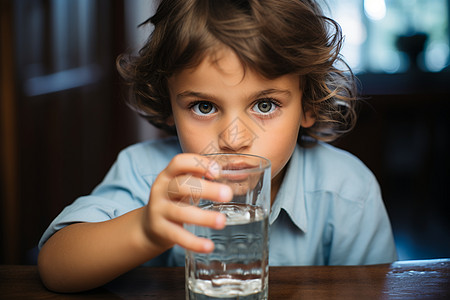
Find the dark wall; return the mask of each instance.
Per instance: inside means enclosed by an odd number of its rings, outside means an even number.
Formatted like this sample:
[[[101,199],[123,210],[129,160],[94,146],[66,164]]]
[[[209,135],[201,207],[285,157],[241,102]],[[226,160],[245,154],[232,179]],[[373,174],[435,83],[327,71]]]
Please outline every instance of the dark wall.
[[[419,91],[415,94],[407,95],[403,94],[368,96],[361,106],[360,117],[355,130],[338,142],[339,146],[350,151],[362,159],[375,174],[381,185],[383,196],[392,224],[399,253],[401,259],[444,257],[450,257],[450,200],[450,93],[446,92]],[[412,86],[411,90],[418,89]]]

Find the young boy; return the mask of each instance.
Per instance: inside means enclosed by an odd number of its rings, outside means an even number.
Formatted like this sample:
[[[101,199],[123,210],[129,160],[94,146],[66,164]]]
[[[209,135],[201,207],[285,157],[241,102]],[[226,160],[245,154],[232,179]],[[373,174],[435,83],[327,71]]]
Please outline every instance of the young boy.
[[[269,265],[332,265],[389,263],[397,258],[390,225],[375,177],[358,159],[325,143],[335,139],[352,128],[355,121],[355,94],[351,75],[336,69],[342,39],[339,27],[335,22],[323,16],[316,3],[306,0],[220,0],[172,0],[161,2],[155,15],[149,21],[156,27],[150,38],[137,57],[122,56],[118,61],[119,70],[131,87],[131,104],[154,125],[177,134],[172,138],[141,143],[124,149],[102,183],[88,196],[79,198],[58,216],[43,235],[40,243],[39,270],[42,280],[49,289],[68,292],[94,288],[141,264],[174,266],[184,264],[184,249],[207,253],[213,250],[214,244],[209,240],[194,236],[183,228],[183,224],[195,224],[219,229],[225,227],[225,217],[221,214],[181,204],[196,188],[201,197],[216,201],[230,201],[232,192],[225,186],[200,179],[205,175],[215,176],[215,164],[200,154],[217,152],[254,154],[270,159],[272,166],[272,205],[270,217]],[[190,184],[189,176],[195,176],[197,185]]]

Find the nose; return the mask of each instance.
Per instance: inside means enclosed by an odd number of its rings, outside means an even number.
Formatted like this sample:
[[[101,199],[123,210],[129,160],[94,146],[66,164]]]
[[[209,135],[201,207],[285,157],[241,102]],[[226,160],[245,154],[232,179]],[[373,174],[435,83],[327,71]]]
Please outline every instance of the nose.
[[[219,135],[219,147],[222,152],[230,152],[241,153],[249,150],[257,136],[251,129],[251,124],[248,124],[249,121],[243,121],[241,118],[237,117],[227,124],[224,129]]]

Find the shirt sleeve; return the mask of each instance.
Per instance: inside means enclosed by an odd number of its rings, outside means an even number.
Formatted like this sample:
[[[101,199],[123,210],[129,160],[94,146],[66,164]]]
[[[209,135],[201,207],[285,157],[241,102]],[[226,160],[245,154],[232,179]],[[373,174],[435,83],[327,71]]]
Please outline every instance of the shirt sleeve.
[[[328,265],[366,265],[373,264],[390,263],[398,259],[390,222],[382,199],[379,186],[375,178],[373,177],[368,189],[367,195],[362,202],[351,201],[344,199],[339,200],[340,203],[346,203],[340,208],[345,208],[345,213],[335,215],[336,219],[330,227],[333,232],[331,234],[332,238],[328,261]]]
[[[78,198],[70,205],[65,208],[55,219],[44,233],[39,243],[39,249],[57,231],[70,224],[81,222],[99,222],[109,220],[145,205],[148,201],[151,184],[156,176],[152,174],[143,174],[136,162],[136,152],[124,150],[119,155],[116,161],[100,185],[95,188],[91,195]]]

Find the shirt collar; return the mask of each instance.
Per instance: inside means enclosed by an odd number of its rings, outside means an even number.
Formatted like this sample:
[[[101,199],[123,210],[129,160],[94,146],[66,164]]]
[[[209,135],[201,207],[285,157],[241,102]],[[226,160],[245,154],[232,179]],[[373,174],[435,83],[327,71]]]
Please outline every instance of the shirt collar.
[[[303,179],[304,162],[303,149],[297,145],[287,166],[286,173],[271,209],[271,213],[269,217],[269,223],[272,224],[279,216],[281,209],[285,210],[294,224],[301,230],[306,233],[307,227],[306,209],[304,195],[304,177]]]

